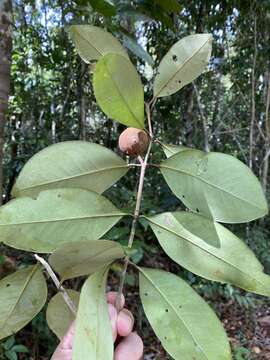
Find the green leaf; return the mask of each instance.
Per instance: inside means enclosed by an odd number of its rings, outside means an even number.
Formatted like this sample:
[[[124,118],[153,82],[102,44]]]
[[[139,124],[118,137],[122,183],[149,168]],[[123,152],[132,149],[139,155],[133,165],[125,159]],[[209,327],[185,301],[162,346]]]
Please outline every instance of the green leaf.
[[[171,95],[179,90],[187,84],[192,82],[196,78],[205,71],[206,67],[211,55],[212,45],[212,34],[196,34],[194,35],[190,35],[180,40],[175,44],[172,47],[164,57],[159,65],[157,75],[154,82],[154,97],[161,97]]]
[[[136,39],[133,38],[124,34],[122,34],[123,42],[126,47],[139,58],[148,63],[149,65],[153,66],[154,64],[154,62],[152,58],[149,54],[141,45],[137,43]]]
[[[30,196],[36,196],[40,191],[53,188],[62,188],[64,187],[81,188],[101,193],[107,189],[128,171],[128,166],[123,160],[110,150],[100,145],[92,143],[80,141],[68,141],[55,144],[45,148],[32,157],[26,164],[22,170],[12,191],[14,197],[25,195]]]
[[[49,327],[56,335],[61,341],[65,335],[71,324],[75,319],[74,315],[69,308],[66,303],[63,299],[62,293],[57,293],[49,302],[46,314],[46,319]],[[69,289],[71,290],[67,290],[68,295],[76,306],[77,308],[79,303],[80,293],[76,291]]]
[[[5,352],[5,357],[10,360],[18,360],[18,358],[16,352],[12,349]]]
[[[28,353],[29,351],[27,347],[23,345],[19,345],[21,344],[13,346],[12,350],[18,353]]]
[[[139,268],[140,272],[140,295],[145,313],[150,323],[165,349],[174,359],[219,360],[227,360],[231,359],[230,346],[224,330],[221,324],[215,314],[207,303],[186,283],[174,274],[159,270],[143,268]]]
[[[180,145],[162,144],[162,147],[165,154],[167,158],[171,157],[173,155],[182,151],[189,150],[191,150],[191,148],[184,146]]]
[[[95,69],[93,83],[95,96],[98,104],[107,116],[125,125],[138,128],[144,128],[144,93],[142,84],[139,76],[136,70],[130,61],[123,57],[117,54],[108,54],[101,58],[98,62]]]
[[[186,212],[162,213],[148,219],[153,230],[160,244],[165,252],[177,263],[192,272],[207,279],[216,281],[229,283],[249,291],[266,296],[270,296],[270,277],[262,272],[264,269],[251,250],[247,247],[245,243],[223,226],[206,218],[199,215]],[[218,247],[211,245],[215,236],[220,246]]]
[[[117,14],[115,6],[113,5],[109,2],[105,0],[89,0],[90,5],[94,8],[93,9],[106,17],[111,17],[116,15]]]
[[[120,43],[114,36],[100,28],[90,25],[72,25],[70,28],[70,34],[73,41],[80,56],[86,63],[90,63],[91,60],[98,60],[103,56],[109,53],[115,53],[119,54],[123,56],[127,59],[129,59],[127,54],[125,50]]]
[[[42,191],[36,199],[25,197],[15,199],[0,208],[0,241],[12,247],[28,251],[45,252],[52,252],[63,243],[81,241],[96,240],[106,233],[109,229],[121,219],[124,213],[119,211],[112,203],[105,198],[93,192],[80,189],[55,189]]]
[[[9,350],[15,343],[15,338],[16,337],[12,336],[10,337],[4,342],[3,347],[5,350]]]
[[[20,270],[6,277],[0,281],[0,302],[1,306],[0,319],[0,339],[7,337],[19,331],[36,316],[45,304],[47,297],[47,285],[39,266],[31,266],[25,269]]]
[[[185,205],[192,210],[200,213],[205,216],[221,222],[230,223],[238,223],[250,221],[264,216],[268,212],[267,203],[261,186],[259,181],[248,167],[236,158],[225,154],[212,152],[208,154],[198,150],[191,149],[175,154],[160,164],[161,171],[166,181],[176,196],[180,198]]]
[[[103,269],[103,270],[94,274],[88,278],[83,286],[80,299],[78,312],[76,320],[76,327],[73,354],[73,360],[89,359],[94,360],[113,360],[113,349],[114,351],[111,326],[108,311],[108,306],[106,301],[105,292],[107,276],[107,271]]]
[[[120,245],[116,242],[105,240],[100,240],[94,241],[88,242],[80,242],[64,244],[64,245],[60,247],[50,256],[49,261],[54,269],[61,277],[61,281],[76,277],[91,274],[105,267],[104,266],[109,264],[116,260],[124,257],[124,253]]]

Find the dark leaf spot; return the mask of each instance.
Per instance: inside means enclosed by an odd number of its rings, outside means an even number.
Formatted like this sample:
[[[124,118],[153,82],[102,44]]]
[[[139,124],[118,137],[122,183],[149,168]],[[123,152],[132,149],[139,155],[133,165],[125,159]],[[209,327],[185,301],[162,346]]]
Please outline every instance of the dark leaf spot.
[[[168,312],[170,310],[166,309],[165,311]]]
[[[6,283],[6,287],[9,287],[10,286],[9,282],[7,285]]]
[[[175,55],[173,55],[172,58],[173,61],[177,61],[177,56]]]
[[[197,208],[196,207],[196,212],[200,213],[199,212],[199,209]]]
[[[143,294],[146,296],[148,296],[148,293]]]

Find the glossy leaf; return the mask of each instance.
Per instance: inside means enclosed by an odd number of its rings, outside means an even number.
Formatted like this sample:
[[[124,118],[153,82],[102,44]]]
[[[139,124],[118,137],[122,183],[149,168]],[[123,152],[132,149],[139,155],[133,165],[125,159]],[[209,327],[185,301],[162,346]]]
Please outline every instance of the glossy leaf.
[[[212,34],[196,34],[194,35],[190,35],[180,40],[175,44],[172,47],[162,60],[158,68],[157,75],[154,82],[154,97],[160,97],[167,96],[173,94],[192,81],[205,71],[208,62],[210,58],[212,47]]]
[[[79,189],[55,189],[41,192],[36,199],[24,197],[13,200],[0,208],[0,240],[9,246],[28,251],[47,252],[51,252],[64,243],[70,242],[96,240],[106,233],[115,223],[119,221],[124,214],[117,209],[114,205],[105,198],[93,192]]]
[[[249,248],[236,236],[223,226],[206,218],[196,214],[185,212],[162,213],[148,219],[153,230],[158,239],[160,244],[165,252],[176,262],[190,271],[205,278],[216,281],[230,283],[246,290],[266,296],[270,296],[270,277],[263,273],[263,267]],[[215,237],[220,245],[216,246],[212,245]]]
[[[101,28],[90,25],[72,25],[70,28],[70,34],[72,39],[81,58],[88,64],[91,60],[98,60],[103,56],[109,53],[116,53],[121,55],[128,59],[128,56],[125,50],[117,39],[112,35]]]
[[[107,265],[116,260],[124,257],[124,253],[121,246],[117,243],[113,241],[103,240],[94,240],[90,242],[85,242],[67,243],[60,247],[50,256],[49,261],[54,269],[61,277],[62,281],[72,278],[85,275],[91,274],[103,268]]]
[[[94,81],[93,83],[95,96],[98,104],[107,116],[125,125],[138,128],[144,128],[144,96],[143,87],[139,76],[136,70],[130,61],[123,57],[117,54],[107,54],[101,59],[97,63],[94,74]]]
[[[180,145],[162,144],[162,147],[165,154],[167,158],[171,157],[173,155],[182,151],[189,150],[191,150],[191,148],[181,145]]]
[[[63,299],[62,293],[57,293],[50,301],[47,308],[46,314],[46,318],[48,325],[50,328],[61,341],[65,335],[71,324],[75,319],[74,315],[69,308],[66,303]],[[78,307],[80,295],[80,293],[71,289],[66,291],[76,307]]]
[[[107,276],[107,271],[103,269],[103,270],[94,274],[87,279],[82,289],[76,321],[76,327],[73,354],[73,360],[91,359],[92,360],[113,360],[113,341],[110,321],[109,319],[108,306],[106,301],[105,292]]]
[[[208,217],[221,222],[230,223],[238,223],[250,221],[261,217],[267,214],[268,210],[266,200],[260,183],[250,169],[244,164],[233,156],[215,152],[207,153],[197,150],[189,150],[178,153],[161,163],[161,171],[166,181],[176,196],[178,196],[187,207]]]
[[[31,196],[36,196],[40,191],[53,188],[62,188],[64,187],[81,188],[101,193],[108,188],[127,172],[128,168],[126,163],[112,151],[100,145],[92,143],[80,141],[68,141],[55,144],[45,148],[32,157],[26,164],[22,170],[13,189],[12,194],[15,197],[24,195]]]
[[[20,270],[4,278],[0,282],[0,302],[1,306],[0,319],[0,340],[17,332],[32,320],[39,312],[45,304],[47,297],[47,287],[45,279],[39,266],[30,266],[30,267]]]
[[[207,303],[186,283],[174,274],[159,270],[144,268],[140,268],[140,295],[145,313],[152,327],[165,349],[174,359],[197,360],[230,360],[231,358],[229,343],[222,325],[213,311]]]
[[[154,64],[154,62],[152,58],[149,54],[136,40],[131,37],[124,34],[122,34],[123,42],[126,47],[127,48],[138,57],[149,64],[153,66]]]

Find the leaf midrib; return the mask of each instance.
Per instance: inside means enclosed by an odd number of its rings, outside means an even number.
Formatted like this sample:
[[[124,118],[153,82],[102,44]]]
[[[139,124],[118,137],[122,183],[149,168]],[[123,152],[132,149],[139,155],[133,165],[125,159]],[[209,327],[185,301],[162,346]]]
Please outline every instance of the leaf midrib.
[[[4,327],[4,326],[9,318],[10,318],[15,309],[27,287],[33,277],[35,273],[38,269],[39,265],[35,265],[34,267],[33,265],[33,269],[27,277],[25,281],[25,283],[23,287],[22,288],[21,292],[19,292],[19,296],[17,300],[12,307],[10,311],[4,321],[2,326]]]
[[[110,213],[106,214],[101,214],[89,215],[77,217],[73,217],[54,219],[40,220],[28,222],[29,221],[14,223],[1,224],[0,222],[0,227],[10,226],[29,225],[36,224],[49,223],[67,221],[73,221],[89,219],[96,218],[111,217],[115,217],[124,216],[128,214],[126,213]]]
[[[193,174],[186,171],[175,168],[161,164],[160,166],[161,170],[163,169],[167,169],[172,171],[181,173],[194,178],[198,181],[200,181],[212,187],[225,193],[230,195],[230,196],[235,198],[253,207],[262,211],[263,209],[259,207],[255,204],[247,200],[243,199],[235,194],[214,184],[209,182],[205,179],[201,177],[199,177]]]
[[[155,97],[158,97],[159,95],[164,89],[172,80],[172,79],[176,77],[179,72],[185,67],[185,65],[195,57],[207,43],[212,38],[208,38],[203,44],[197,51],[193,53],[193,55],[188,58],[181,66],[168,80],[159,90],[155,95]]]
[[[85,37],[83,33],[81,33],[78,29],[77,32],[81,38],[87,42],[100,56],[103,56],[103,54],[98,48],[93,45],[89,39]]]
[[[199,347],[203,353],[207,360],[208,359],[209,359],[207,355],[205,353],[203,349],[196,339],[193,335],[186,323],[181,317],[174,306],[169,300],[163,293],[159,288],[152,280],[149,276],[146,275],[142,268],[139,268],[139,269],[143,274],[145,277],[160,294],[169,305],[174,311],[179,319],[180,319],[186,328],[188,332],[193,340]]]
[[[138,119],[136,115],[130,107],[128,103],[122,94],[117,84],[112,76],[112,74],[109,70],[107,66],[106,62],[104,62],[104,65],[106,69],[108,74],[109,74],[110,78],[123,102],[124,102],[128,110],[132,116],[133,118],[139,126],[139,128],[142,128],[143,124],[141,124],[139,119]]]
[[[123,169],[127,169],[128,171],[128,167],[125,163],[125,165],[114,166],[92,170],[78,174],[57,179],[53,179],[49,181],[44,182],[26,187],[17,187],[15,183],[15,194],[18,193],[32,189],[57,183],[65,181],[67,181],[82,177],[89,175],[91,176],[100,172],[104,172],[112,170]]]
[[[167,228],[167,227],[155,222],[149,218],[146,217],[150,222],[159,227],[187,241],[193,245],[197,247],[211,256],[215,257],[215,258],[229,266],[230,266],[240,272],[246,277],[250,279],[253,281],[261,283],[261,285],[263,285],[260,281],[255,278],[251,277],[250,275],[246,273],[242,270],[238,268],[233,264],[232,264],[228,261],[219,257],[215,254],[212,253],[198,244],[197,244],[190,239],[187,238],[180,235],[176,232],[171,229]],[[185,227],[180,224],[186,231],[197,238],[197,236],[188,231]],[[214,280],[217,281],[221,282],[221,280]]]

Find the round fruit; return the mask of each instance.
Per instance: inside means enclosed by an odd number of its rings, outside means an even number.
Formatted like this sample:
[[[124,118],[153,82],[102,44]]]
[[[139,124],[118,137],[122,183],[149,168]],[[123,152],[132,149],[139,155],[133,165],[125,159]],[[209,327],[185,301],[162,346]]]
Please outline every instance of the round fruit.
[[[119,138],[119,146],[120,150],[130,156],[135,156],[144,155],[148,147],[149,143],[149,138],[148,134],[144,131],[140,129],[129,127],[131,128],[128,128],[122,132]]]

